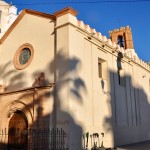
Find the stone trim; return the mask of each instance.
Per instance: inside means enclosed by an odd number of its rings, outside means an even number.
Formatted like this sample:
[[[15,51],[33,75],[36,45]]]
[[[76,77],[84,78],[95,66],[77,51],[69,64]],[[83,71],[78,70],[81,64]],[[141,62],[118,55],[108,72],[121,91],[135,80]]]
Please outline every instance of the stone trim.
[[[1,93],[0,92],[0,96],[2,96],[16,93],[23,93],[27,91],[34,91],[36,89],[41,90],[39,89],[44,89],[53,87],[55,84],[56,83],[51,83],[51,84],[43,86],[37,87],[33,87],[25,88],[20,90],[12,91]]]

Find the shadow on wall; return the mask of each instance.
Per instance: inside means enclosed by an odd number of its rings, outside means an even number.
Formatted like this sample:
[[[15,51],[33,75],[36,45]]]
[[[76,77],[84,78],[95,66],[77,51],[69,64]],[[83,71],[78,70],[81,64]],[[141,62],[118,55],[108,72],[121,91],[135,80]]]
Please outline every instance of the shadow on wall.
[[[12,64],[12,62],[10,61],[5,64],[3,65],[0,65],[0,82],[2,82],[1,84],[5,85],[4,86],[4,91],[7,85],[8,84],[9,84],[9,88],[8,86],[6,90],[9,91],[13,90],[14,89],[19,89],[19,87],[23,87],[21,86],[25,85],[25,81],[19,80],[25,76],[25,73],[19,72],[15,69],[10,69],[10,68]],[[9,83],[6,83],[6,79],[9,78],[10,78]],[[10,88],[11,86],[11,90]]]
[[[69,59],[67,55],[63,53],[63,50],[60,50],[53,61],[49,66],[51,74],[52,72],[55,76],[55,82],[56,86],[54,86],[54,91],[53,95],[54,99],[53,115],[53,121],[51,122],[55,123],[54,126],[61,127],[65,129],[65,130],[69,135],[68,144],[70,149],[74,150],[78,149],[82,149],[82,127],[78,124],[76,122],[71,114],[70,109],[70,103],[72,103],[74,99],[80,105],[82,105],[83,101],[81,92],[86,92],[86,87],[84,82],[80,76],[78,74],[81,63],[79,59],[75,57]]]
[[[150,123],[150,104],[148,100],[148,98],[143,88],[136,84],[138,86],[134,86],[133,83],[134,82],[131,76],[125,74],[124,69],[121,58],[119,55],[116,63],[118,71],[117,72],[111,71],[109,71],[110,83],[110,101],[108,101],[108,103],[111,107],[112,116],[110,117],[106,117],[104,120],[105,127],[107,134],[112,133],[114,145],[114,147],[128,144],[135,143],[143,141],[150,140],[150,129],[149,131]],[[142,86],[142,81],[139,80],[147,80],[141,77],[142,78],[138,80]],[[130,71],[134,69],[129,64]],[[149,83],[144,81],[146,85],[147,84]]]
[[[77,122],[70,109],[70,102],[73,104],[75,100],[81,107],[83,104],[82,94],[86,92],[86,86],[83,80],[78,74],[81,67],[81,63],[79,59],[75,57],[71,58],[66,54],[61,49],[55,56],[54,60],[46,66],[45,71],[49,74],[53,74],[55,85],[51,84],[49,85],[43,70],[38,70],[37,72],[33,72],[33,78],[39,72],[43,72],[33,82],[31,90],[26,90],[17,95],[11,93],[11,95],[5,93],[5,96],[11,97],[11,110],[8,118],[9,122],[7,128],[12,129],[7,131],[7,130],[0,130],[0,149],[2,150],[8,147],[16,149],[21,149],[21,146],[31,149],[37,148],[54,150],[68,148],[72,150],[78,150],[82,149],[82,138],[83,130],[81,125]],[[132,77],[123,73],[123,66],[121,62],[122,57],[119,53],[116,65],[118,68],[118,72],[109,71],[110,83],[110,101],[107,101],[112,113],[112,117],[106,117],[104,121],[106,134],[113,133],[114,146],[118,146],[141,141],[150,140],[150,134],[149,130],[150,122],[150,108],[147,96],[143,89],[139,87],[135,87],[132,83]],[[10,62],[5,65],[0,67],[0,78],[5,80],[8,76],[10,79],[10,87],[14,88],[20,87],[26,83],[22,79],[26,75],[18,70],[9,70]],[[21,122],[25,122],[24,118],[19,115],[22,113],[31,117],[30,122],[28,119],[28,124]],[[104,80],[101,84],[103,91],[105,88]],[[8,138],[9,145],[5,145],[5,144]],[[21,131],[17,129],[22,125]],[[21,140],[19,141],[15,139],[20,139],[21,136]],[[8,103],[6,98],[5,102]],[[17,142],[21,142],[21,145]],[[21,124],[18,123],[20,120]]]
[[[9,119],[9,131],[12,127],[13,131],[12,133],[8,132],[9,148],[21,149],[18,139],[16,140],[20,135],[22,133],[21,141],[23,146],[29,149],[43,148],[52,150],[63,149],[68,147],[73,150],[78,150],[82,149],[82,126],[76,122],[74,118],[71,114],[69,109],[69,105],[70,101],[77,100],[80,105],[82,105],[82,98],[81,91],[86,93],[86,87],[84,82],[78,74],[79,68],[81,64],[80,60],[74,57],[70,58],[61,50],[56,55],[53,61],[49,63],[49,64],[46,68],[46,72],[51,73],[49,74],[54,74],[54,79],[55,85],[46,85],[48,81],[42,83],[42,85],[38,85],[38,82],[32,81],[34,82],[32,90],[26,90],[16,98],[21,101],[21,105],[17,104],[13,106],[16,108],[11,115]],[[18,73],[20,71],[7,71],[7,67],[10,63],[2,68],[3,76],[0,76],[5,79],[6,75],[11,77],[11,82],[10,86],[17,86],[24,83],[21,79],[23,75]],[[22,131],[18,131],[19,125],[17,125],[17,129],[15,124],[18,124],[18,120],[22,123],[23,117],[18,118],[17,116],[20,112],[31,114],[32,121],[28,122],[28,125],[24,125]],[[7,147],[4,143],[6,139],[4,137],[4,131],[1,130],[0,136],[5,139],[0,139],[1,144],[0,147],[2,150]],[[17,77],[18,83],[14,85],[14,80]],[[14,75],[14,72],[17,73],[17,75]],[[18,78],[18,75],[20,75],[20,78]],[[19,126],[23,126],[21,123]],[[11,119],[16,117],[14,120]],[[33,72],[33,77],[35,74]],[[36,81],[39,79],[37,77]],[[19,111],[17,108],[19,106]],[[37,71],[40,72],[40,70]],[[67,96],[70,95],[70,97]]]

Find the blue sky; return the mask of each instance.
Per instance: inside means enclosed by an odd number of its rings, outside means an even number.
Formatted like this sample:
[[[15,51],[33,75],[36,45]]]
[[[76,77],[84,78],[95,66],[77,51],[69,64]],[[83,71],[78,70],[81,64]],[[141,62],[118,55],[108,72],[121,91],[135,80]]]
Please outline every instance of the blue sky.
[[[79,13],[77,16],[78,19],[83,21],[85,24],[89,24],[91,27],[96,29],[96,31],[100,32],[104,35],[106,35],[109,39],[109,31],[114,29],[116,28],[123,27],[128,25],[131,27],[133,36],[135,50],[141,59],[146,61],[150,60],[150,46],[149,48],[150,41],[149,37],[150,33],[150,0],[132,0],[126,0],[130,2],[123,2],[123,0],[117,0],[121,2],[107,2],[112,0],[19,0],[21,1],[15,0],[6,0],[6,2],[10,3],[10,2],[17,7],[19,11],[26,8],[52,14],[52,13],[57,11],[67,6],[70,6],[77,10]],[[80,3],[82,2],[98,2],[96,3]],[[48,3],[46,4],[39,4],[41,3]],[[59,3],[64,3],[62,4]]]

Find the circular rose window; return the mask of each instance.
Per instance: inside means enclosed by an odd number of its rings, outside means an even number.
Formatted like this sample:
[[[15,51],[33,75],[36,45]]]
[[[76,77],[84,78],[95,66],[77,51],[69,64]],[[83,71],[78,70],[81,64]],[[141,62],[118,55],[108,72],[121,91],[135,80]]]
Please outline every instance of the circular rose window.
[[[26,44],[28,43],[21,45],[16,52],[14,58],[13,63],[14,61],[14,65],[16,69],[23,69],[27,67],[31,62],[33,57],[33,51],[34,53],[33,48],[31,44]]]
[[[31,52],[29,48],[25,48],[23,49],[22,49],[20,54],[19,57],[19,63],[22,65],[26,64],[29,60],[31,56]]]

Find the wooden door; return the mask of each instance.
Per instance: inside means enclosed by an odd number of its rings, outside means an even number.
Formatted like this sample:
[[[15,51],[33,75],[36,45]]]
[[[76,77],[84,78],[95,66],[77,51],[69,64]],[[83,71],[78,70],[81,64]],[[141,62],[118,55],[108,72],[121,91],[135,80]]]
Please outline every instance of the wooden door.
[[[11,150],[27,150],[27,131],[28,125],[26,117],[23,112],[19,111],[18,111],[14,113],[10,120],[9,125],[8,140],[8,149]]]

